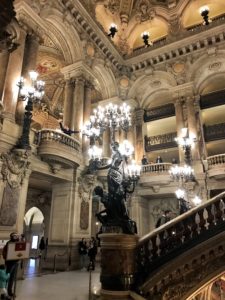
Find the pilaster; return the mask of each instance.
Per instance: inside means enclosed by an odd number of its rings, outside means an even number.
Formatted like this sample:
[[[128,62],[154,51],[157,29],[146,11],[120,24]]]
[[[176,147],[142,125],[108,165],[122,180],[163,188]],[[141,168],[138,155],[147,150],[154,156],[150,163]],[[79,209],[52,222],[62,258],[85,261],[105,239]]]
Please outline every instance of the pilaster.
[[[140,108],[135,110],[135,125],[136,133],[135,150],[135,159],[137,163],[140,163],[143,156],[144,150],[143,136],[142,127],[143,123],[144,109]]]

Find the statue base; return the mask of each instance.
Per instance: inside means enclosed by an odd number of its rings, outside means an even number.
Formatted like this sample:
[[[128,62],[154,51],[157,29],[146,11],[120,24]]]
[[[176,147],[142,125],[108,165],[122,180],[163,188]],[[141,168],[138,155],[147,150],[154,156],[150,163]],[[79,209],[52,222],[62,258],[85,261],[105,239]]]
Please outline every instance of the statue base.
[[[129,234],[117,233],[104,233],[99,236],[101,240],[101,271],[100,280],[102,284],[102,291],[106,291],[111,294],[114,290],[117,293],[121,291],[128,291],[132,288],[134,281],[135,271],[135,251],[138,240],[138,236]],[[117,228],[113,228],[114,231]],[[107,297],[102,299],[108,299]],[[126,299],[125,297],[120,299]]]

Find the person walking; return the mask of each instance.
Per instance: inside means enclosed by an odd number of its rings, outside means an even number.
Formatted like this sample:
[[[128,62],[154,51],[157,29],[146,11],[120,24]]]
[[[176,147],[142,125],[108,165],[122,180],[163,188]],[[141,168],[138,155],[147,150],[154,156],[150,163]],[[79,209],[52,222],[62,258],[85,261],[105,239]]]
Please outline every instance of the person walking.
[[[91,239],[89,243],[88,253],[89,259],[89,264],[87,269],[88,271],[91,270],[95,270],[95,260],[97,253],[97,242],[95,238],[93,237],[91,237]]]
[[[46,247],[44,238],[42,235],[39,245],[39,257],[41,258],[42,255]]]
[[[7,290],[8,292],[8,296],[11,297],[15,296],[13,292],[13,288],[15,283],[17,273],[18,265],[19,260],[7,260],[7,256],[8,248],[9,243],[14,243],[19,242],[20,237],[17,232],[12,232],[10,235],[10,239],[6,244],[3,249],[2,255],[5,260],[6,272],[10,274],[8,282]]]
[[[78,245],[78,249],[80,257],[80,270],[85,269],[87,260],[87,244],[85,239],[83,237],[81,241],[80,241]]]

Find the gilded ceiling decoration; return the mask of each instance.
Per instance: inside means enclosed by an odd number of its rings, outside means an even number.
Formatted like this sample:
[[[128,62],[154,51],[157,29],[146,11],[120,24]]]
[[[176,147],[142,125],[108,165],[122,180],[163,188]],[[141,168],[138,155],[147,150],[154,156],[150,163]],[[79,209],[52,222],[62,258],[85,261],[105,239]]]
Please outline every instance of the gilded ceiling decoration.
[[[79,1],[87,11],[97,22],[106,34],[108,34],[110,26],[113,23],[117,25],[117,33],[112,39],[112,41],[122,54],[130,54],[135,49],[144,47],[143,41],[141,34],[145,31],[149,32],[150,36],[150,41],[154,43],[165,39],[170,35],[176,37],[183,29],[192,27],[203,23],[202,17],[199,11],[200,7],[207,5],[210,10],[210,18],[214,19],[220,15],[225,13],[225,0],[197,0],[193,1],[177,0],[85,0]],[[184,6],[179,2],[184,2]]]

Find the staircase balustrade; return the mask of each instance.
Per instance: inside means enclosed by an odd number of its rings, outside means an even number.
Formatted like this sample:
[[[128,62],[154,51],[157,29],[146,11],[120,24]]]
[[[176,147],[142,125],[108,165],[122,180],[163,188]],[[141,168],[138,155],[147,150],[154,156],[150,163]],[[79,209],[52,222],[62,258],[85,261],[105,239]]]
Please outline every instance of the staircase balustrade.
[[[149,234],[141,238],[139,241],[136,254],[137,270],[136,284],[135,285],[137,289],[148,279],[150,275],[155,270],[167,262],[191,248],[225,230],[225,191],[199,206],[194,208],[171,221],[156,229]]]

